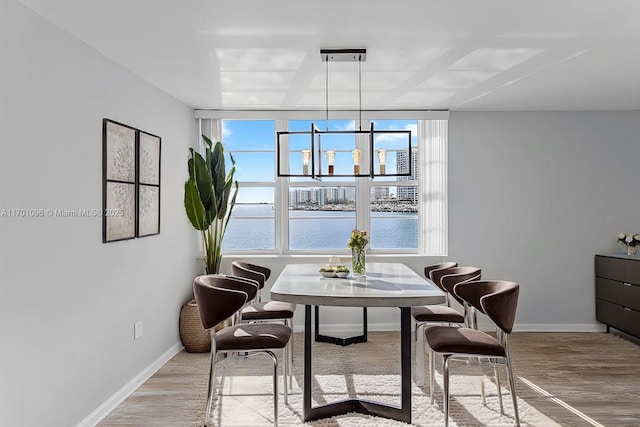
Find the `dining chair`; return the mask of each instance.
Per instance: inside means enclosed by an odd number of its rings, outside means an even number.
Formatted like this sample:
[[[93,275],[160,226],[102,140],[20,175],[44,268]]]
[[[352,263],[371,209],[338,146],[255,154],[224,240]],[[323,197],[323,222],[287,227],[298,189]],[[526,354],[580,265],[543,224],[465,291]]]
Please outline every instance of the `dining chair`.
[[[458,266],[457,262],[449,261],[445,262],[439,263],[424,267],[424,274],[427,279],[431,279],[431,272],[435,270],[439,270],[444,269],[456,267]]]
[[[454,309],[449,306],[449,296],[446,289],[442,287],[441,279],[448,274],[451,269],[454,269],[459,265],[455,262],[445,262],[425,267],[425,275],[439,288],[445,292],[446,300],[446,305],[436,305],[416,306],[411,308],[411,314],[415,322],[415,338],[414,338],[416,353],[416,384],[421,387],[424,386],[425,358],[424,332],[425,326],[429,323],[464,324],[465,320],[464,316]],[[461,280],[476,280],[480,278],[480,273],[478,268],[478,276],[472,275],[468,278]],[[458,270],[457,273],[472,273],[474,270]]]
[[[288,359],[287,345],[291,338],[292,331],[288,326],[276,323],[260,323],[242,324],[226,327],[216,332],[214,326],[232,316],[245,304],[250,294],[240,289],[246,286],[254,286],[257,293],[257,285],[244,280],[222,275],[205,275],[194,278],[193,289],[203,326],[211,332],[211,343],[210,366],[204,426],[209,425],[215,386],[215,368],[218,361],[218,357],[232,353],[245,352],[250,355],[264,353],[270,356],[273,362],[274,426],[278,424],[278,360],[273,350],[282,350],[284,376],[289,375],[287,359]],[[288,387],[285,379],[284,384],[284,401],[288,404]]]
[[[240,321],[245,322],[281,321],[287,326],[293,329],[293,317],[296,305],[290,303],[278,301],[261,301],[261,290],[264,288],[266,281],[270,276],[271,270],[266,267],[241,261],[233,261],[231,265],[233,275],[253,280],[258,283],[258,294],[255,302],[252,302],[241,309],[240,314]],[[293,363],[293,340],[291,340],[288,346],[289,354],[289,363]]]
[[[235,276],[245,277],[250,276],[252,277],[248,277],[259,281],[259,288],[257,302],[261,302],[261,292],[266,282],[269,278],[271,274],[271,270],[267,267],[259,265],[236,260],[232,262],[232,271]],[[256,275],[258,273],[263,276]]]
[[[424,267],[424,274],[427,279],[433,281],[432,274],[433,271],[446,269],[456,267],[459,265],[455,262],[450,261],[446,262],[439,263]],[[416,308],[416,310],[412,309],[412,316],[416,322],[420,322],[416,318],[416,316],[420,316],[420,310]],[[418,338],[418,329],[419,325],[416,324],[415,332],[416,334],[414,340],[415,342]],[[448,305],[448,299],[445,294],[446,302],[447,307]],[[440,287],[437,283],[436,286]]]
[[[417,322],[416,327],[418,335],[416,346],[416,350],[422,350],[416,352],[417,373],[416,377],[416,381],[419,386],[424,386],[425,357],[426,347],[424,341],[424,332],[427,325],[432,324],[442,324],[462,326],[469,326],[467,318],[467,309],[462,313],[455,309],[447,305],[429,305],[427,306],[412,307],[412,315]],[[430,273],[433,280],[447,295],[447,302],[450,302],[449,292],[443,284],[445,279],[452,287],[459,283],[481,279],[481,269],[476,267],[453,267],[451,268],[434,270]],[[429,363],[430,378],[433,379],[435,370],[433,358],[430,356]],[[431,403],[433,403],[434,395],[434,385],[432,380],[430,389]]]
[[[489,317],[496,324],[496,338],[476,329],[463,327],[437,326],[430,327],[424,335],[432,357],[437,353],[443,355],[443,408],[446,427],[449,421],[449,378],[450,360],[457,358],[477,358],[489,360],[494,366],[499,363],[504,365],[510,387],[514,411],[516,426],[520,426],[515,387],[508,344],[508,336],[512,331],[518,302],[519,286],[516,282],[497,280],[490,281],[474,281],[456,284],[454,291],[456,295],[473,307]],[[501,391],[499,387],[497,392],[501,397]]]

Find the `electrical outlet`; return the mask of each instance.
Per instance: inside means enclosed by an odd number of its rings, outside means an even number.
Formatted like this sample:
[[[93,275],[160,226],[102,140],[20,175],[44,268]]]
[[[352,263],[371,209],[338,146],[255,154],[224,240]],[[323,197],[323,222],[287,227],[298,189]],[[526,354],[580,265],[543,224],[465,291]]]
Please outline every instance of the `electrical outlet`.
[[[142,322],[141,320],[134,323],[134,340],[136,340],[142,337]]]

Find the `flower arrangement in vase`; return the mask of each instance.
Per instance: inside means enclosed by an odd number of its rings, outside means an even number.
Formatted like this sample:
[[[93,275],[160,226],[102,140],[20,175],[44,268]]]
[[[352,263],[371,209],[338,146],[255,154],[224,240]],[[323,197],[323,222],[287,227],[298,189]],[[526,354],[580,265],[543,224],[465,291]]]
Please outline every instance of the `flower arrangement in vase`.
[[[366,262],[365,255],[365,249],[369,241],[367,236],[367,232],[356,229],[352,230],[350,239],[347,246],[352,250],[352,271],[355,276],[363,276],[365,273],[365,266]]]
[[[621,244],[625,245],[627,250],[627,255],[632,256],[630,255],[635,255],[636,251],[636,246],[640,245],[640,234],[628,235],[625,233],[620,233],[617,240]]]

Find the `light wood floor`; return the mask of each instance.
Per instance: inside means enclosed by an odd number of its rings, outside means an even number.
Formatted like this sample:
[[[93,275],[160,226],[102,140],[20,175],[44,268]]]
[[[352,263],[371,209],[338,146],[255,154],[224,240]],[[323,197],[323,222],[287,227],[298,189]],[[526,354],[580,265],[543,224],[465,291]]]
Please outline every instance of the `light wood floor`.
[[[591,333],[513,333],[510,340],[518,395],[557,426],[640,426],[640,346],[611,334]],[[205,399],[208,355],[182,352],[161,369],[138,390],[102,421],[101,426],[169,426],[196,425],[200,423]],[[334,365],[337,361],[355,371],[367,373],[377,357],[385,358],[379,350],[362,355],[367,343],[342,348],[328,344],[314,344],[314,369],[322,369],[323,364]],[[294,372],[299,383],[301,382],[302,363],[302,333],[296,333]],[[226,376],[252,374],[256,365],[239,363],[227,369]],[[378,332],[369,334],[370,342],[397,342],[398,332]],[[339,357],[323,357],[324,351],[339,352]],[[352,353],[356,353],[353,360],[348,359]],[[478,425],[458,422],[458,425]],[[546,422],[538,424],[527,425],[550,425]],[[293,408],[298,413],[302,408]]]

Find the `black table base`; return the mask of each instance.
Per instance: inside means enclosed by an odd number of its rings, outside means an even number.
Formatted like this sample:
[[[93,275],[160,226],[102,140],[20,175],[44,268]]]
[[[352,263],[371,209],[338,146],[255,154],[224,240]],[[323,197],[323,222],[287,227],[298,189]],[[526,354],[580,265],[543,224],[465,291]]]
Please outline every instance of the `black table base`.
[[[315,327],[314,332],[315,341],[318,342],[332,343],[333,344],[344,346],[357,343],[367,342],[367,308],[363,306],[363,334],[356,336],[341,338],[343,337],[337,337],[320,334],[319,329],[319,306],[314,306],[315,315],[314,320]]]
[[[349,399],[312,407],[312,356],[311,305],[305,305],[305,329],[304,336],[305,346],[304,351],[303,418],[304,422],[355,412],[367,415],[379,416],[404,422],[411,423],[411,325],[410,307],[401,307],[401,407],[357,399]]]

